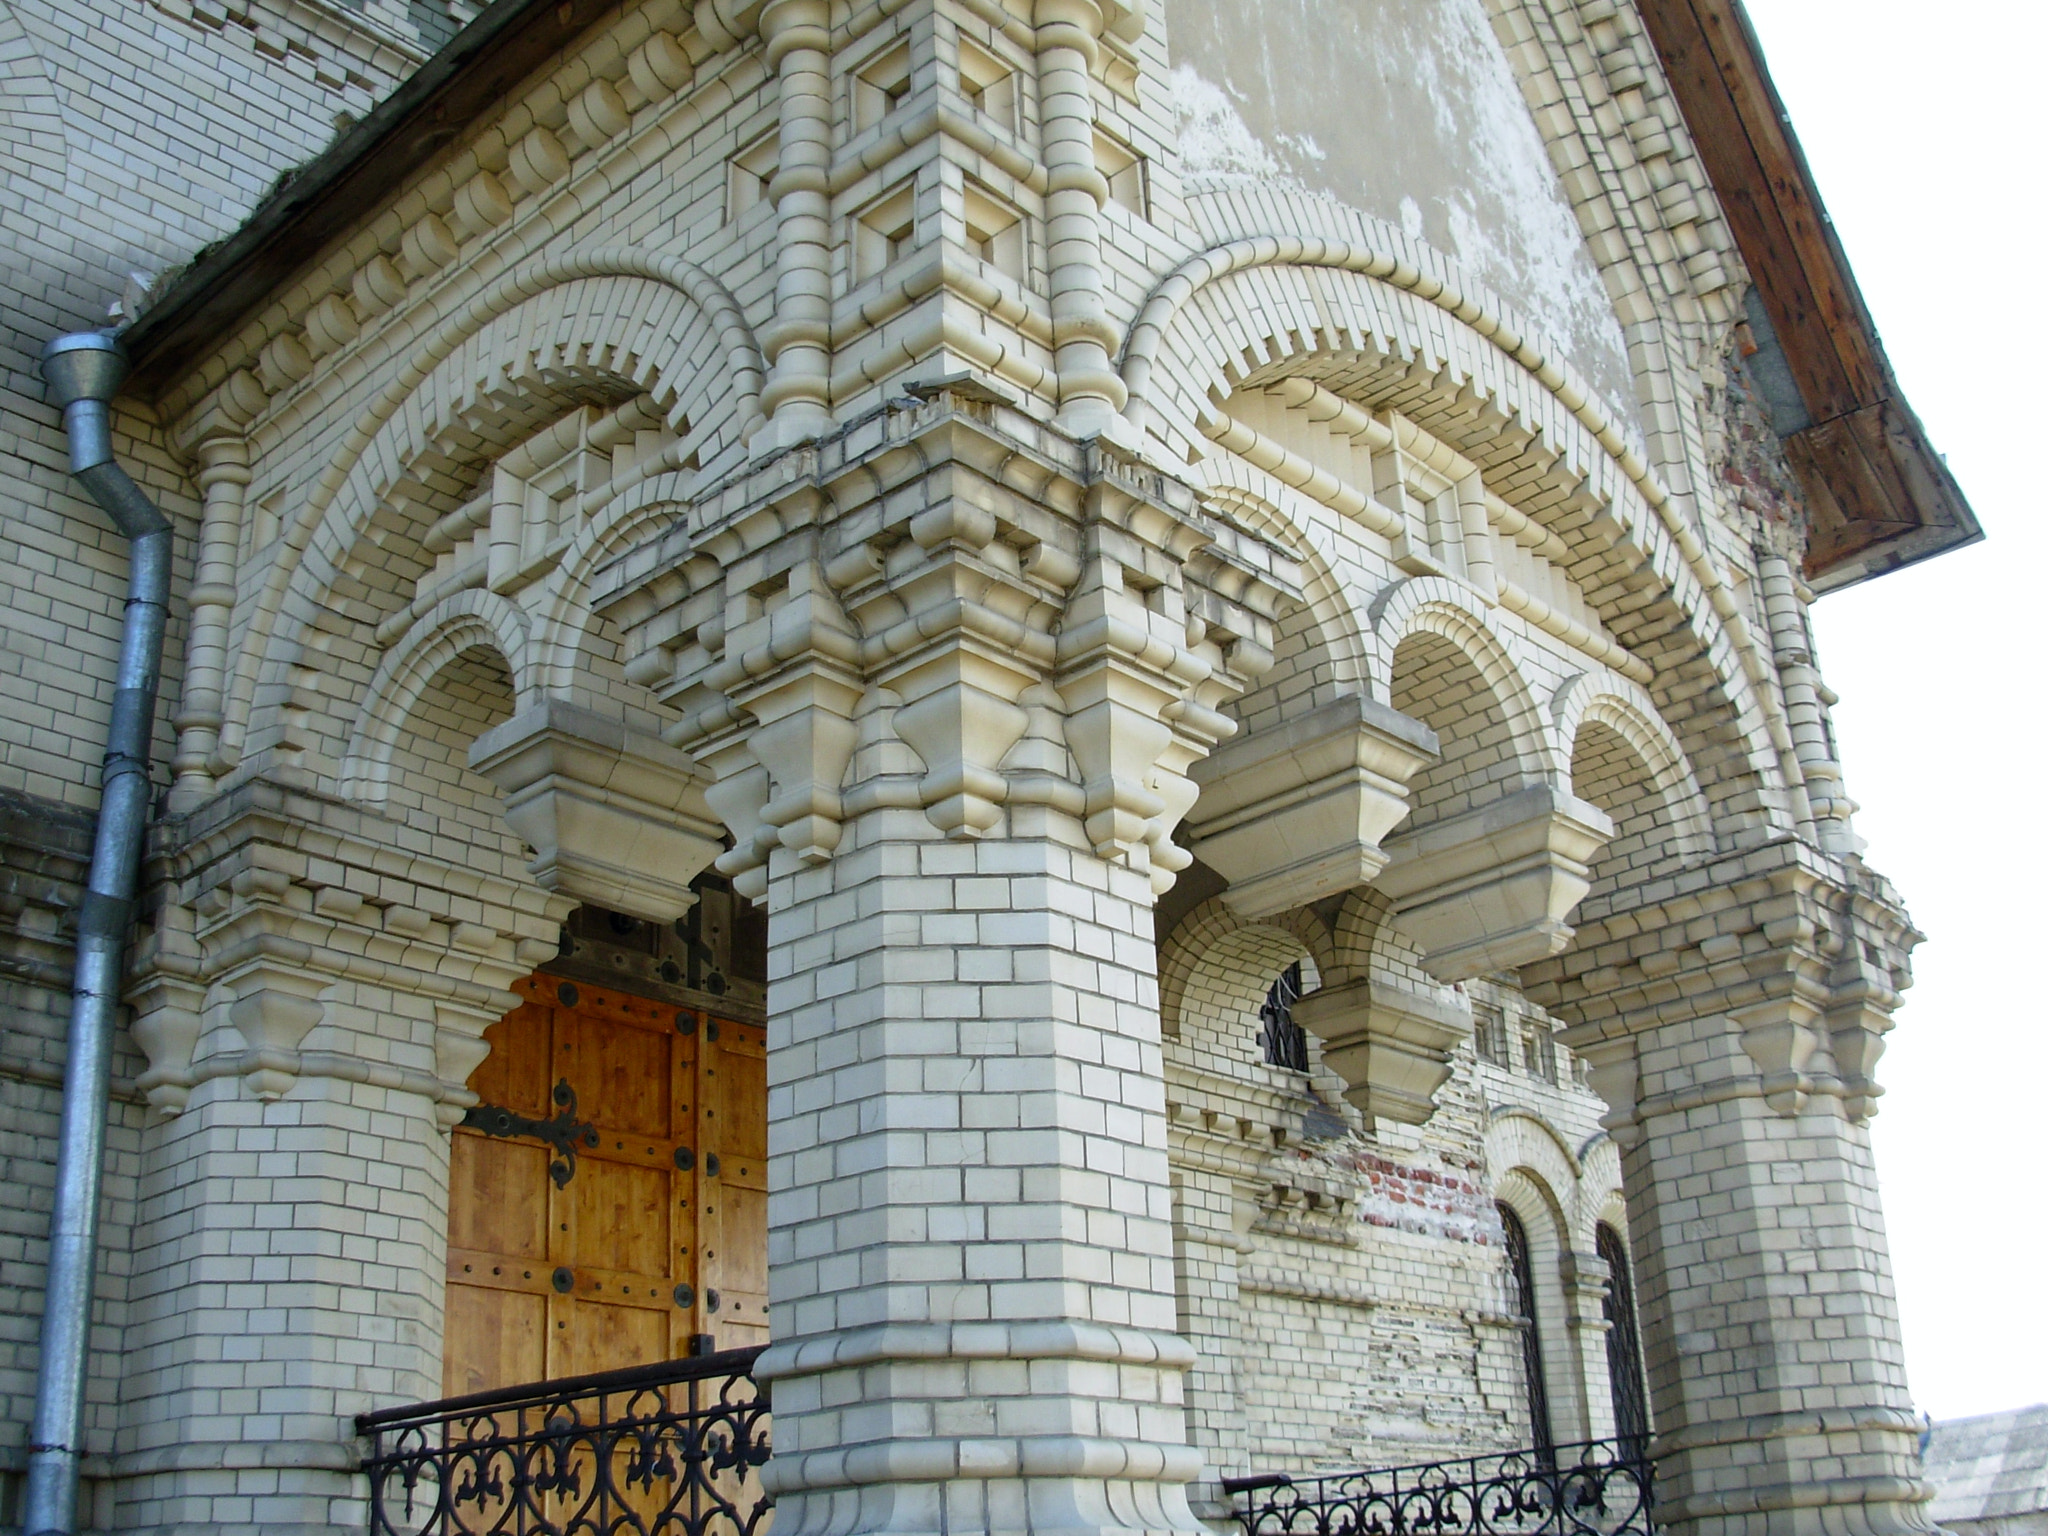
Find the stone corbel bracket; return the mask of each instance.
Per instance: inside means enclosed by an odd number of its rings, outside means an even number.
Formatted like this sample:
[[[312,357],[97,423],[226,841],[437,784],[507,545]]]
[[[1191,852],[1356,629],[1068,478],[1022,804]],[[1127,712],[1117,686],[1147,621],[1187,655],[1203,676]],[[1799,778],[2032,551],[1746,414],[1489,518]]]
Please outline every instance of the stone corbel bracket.
[[[1366,1115],[1412,1125],[1424,1124],[1435,1112],[1435,1095],[1452,1074],[1451,1051],[1471,1030],[1469,1009],[1382,983],[1357,980],[1318,990],[1292,1007],[1293,1019],[1323,1043],[1323,1061],[1347,1083],[1345,1098]]]
[[[545,700],[478,737],[470,751],[470,765],[506,794],[505,819],[535,853],[529,868],[544,889],[656,922],[672,922],[694,904],[690,884],[724,849],[723,830],[704,797],[704,779],[689,756],[623,723],[561,700]]]
[[[161,961],[148,972],[145,982],[129,991],[132,1036],[148,1064],[136,1083],[155,1113],[171,1117],[186,1108],[195,1080],[191,1064],[202,1031],[206,988],[186,974],[182,966],[175,970]]]
[[[1438,741],[1429,727],[1362,694],[1340,698],[1284,724],[1222,746],[1189,770],[1201,794],[1188,821],[1194,855],[1230,882],[1223,898],[1242,918],[1255,920],[1368,884],[1388,862],[1380,841],[1409,811],[1407,788],[1410,777],[1438,755]]]
[[[234,997],[228,1016],[249,1047],[239,1067],[248,1089],[256,1098],[269,1102],[283,1097],[297,1080],[301,1067],[300,1046],[307,1035],[326,1012],[321,997],[331,978],[264,957],[222,979],[224,986]]]
[[[1566,1324],[1574,1333],[1606,1334],[1613,1326],[1603,1314],[1602,1305],[1612,1286],[1612,1268],[1597,1255],[1567,1249],[1558,1256],[1560,1286],[1567,1300]]]
[[[1098,852],[1150,873],[1155,894],[1163,893],[1194,857],[1174,842],[1172,834],[1199,797],[1191,768],[1239,729],[1221,708],[1247,691],[1273,664],[1274,622],[1282,596],[1298,595],[1298,573],[1284,555],[1201,510],[1191,489],[1098,441],[1090,448],[1080,575],[1059,629],[1057,687],[1067,706],[1066,735],[1082,777],[1085,831]]]
[[[1921,939],[1887,887],[1881,894],[1857,890],[1847,902],[1841,950],[1830,977],[1829,998],[1824,1023],[1835,1068],[1842,1087],[1845,1114],[1861,1123],[1877,1112],[1877,1100],[1886,1091],[1876,1078],[1876,1070],[1905,991],[1913,984],[1909,952]]]
[[[1600,809],[1546,784],[1517,791],[1479,808],[1388,841],[1389,862],[1373,884],[1394,903],[1394,923],[1421,949],[1431,975],[1451,983],[1544,959],[1563,951],[1573,935],[1567,919],[1590,885],[1590,863],[1613,834],[1613,823]]]

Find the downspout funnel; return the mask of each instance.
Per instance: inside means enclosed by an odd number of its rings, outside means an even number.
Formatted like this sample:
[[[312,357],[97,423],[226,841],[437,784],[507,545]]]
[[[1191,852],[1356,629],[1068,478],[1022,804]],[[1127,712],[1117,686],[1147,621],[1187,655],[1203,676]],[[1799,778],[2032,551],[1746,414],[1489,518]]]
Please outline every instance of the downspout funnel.
[[[131,543],[131,566],[90,874],[80,910],[37,1385],[21,1523],[23,1536],[72,1536],[78,1529],[77,1508],[114,1034],[150,802],[149,755],[164,638],[171,564],[172,526],[116,461],[112,452],[110,402],[128,370],[125,354],[111,334],[88,332],[58,337],[44,351],[43,370],[52,403],[62,408],[73,474]]]

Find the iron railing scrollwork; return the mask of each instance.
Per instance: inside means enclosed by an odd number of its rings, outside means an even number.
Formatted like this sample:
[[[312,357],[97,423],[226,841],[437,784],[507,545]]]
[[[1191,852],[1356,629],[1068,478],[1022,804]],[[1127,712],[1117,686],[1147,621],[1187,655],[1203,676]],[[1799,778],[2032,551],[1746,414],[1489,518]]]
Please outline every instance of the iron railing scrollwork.
[[[1306,1475],[1270,1474],[1222,1480],[1223,1491],[1238,1502],[1237,1518],[1246,1536],[1656,1536],[1651,1518],[1653,1469],[1649,1459],[1610,1440],[1379,1470]]]
[[[361,1415],[356,1427],[371,1443],[364,1465],[369,1478],[370,1536],[766,1536],[773,1505],[758,1476],[770,1455],[770,1393],[751,1376],[757,1347]]]

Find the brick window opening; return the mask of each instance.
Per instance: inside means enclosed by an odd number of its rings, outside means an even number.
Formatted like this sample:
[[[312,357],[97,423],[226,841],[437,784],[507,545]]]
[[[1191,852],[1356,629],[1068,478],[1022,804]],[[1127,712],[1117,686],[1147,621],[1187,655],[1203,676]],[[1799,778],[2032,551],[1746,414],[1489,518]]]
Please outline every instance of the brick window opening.
[[[1289,966],[1273,984],[1260,1010],[1261,1028],[1260,1037],[1265,1063],[1306,1073],[1309,1067],[1305,1031],[1292,1018],[1291,1007],[1302,995],[1301,966],[1298,962]]]
[[[1493,1005],[1475,1003],[1473,1007],[1475,1051],[1480,1060],[1504,1068],[1512,1065],[1506,1016],[1502,1009]]]
[[[1525,1397],[1532,1441],[1540,1465],[1554,1465],[1554,1440],[1548,1403],[1539,1326],[1533,1263],[1527,1231],[1517,1212],[1503,1202],[1495,1206],[1502,1225],[1507,1252],[1511,1303],[1520,1326]]]

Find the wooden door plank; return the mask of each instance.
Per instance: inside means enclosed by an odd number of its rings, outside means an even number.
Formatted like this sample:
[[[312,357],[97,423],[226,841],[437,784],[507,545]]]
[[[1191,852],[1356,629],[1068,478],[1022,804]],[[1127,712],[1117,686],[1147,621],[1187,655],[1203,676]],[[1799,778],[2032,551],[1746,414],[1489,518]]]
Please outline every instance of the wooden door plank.
[[[547,1297],[462,1284],[449,1285],[443,1336],[443,1396],[456,1396],[543,1379],[546,1367],[544,1338],[547,1327]]]
[[[494,1387],[643,1363],[685,1354],[699,1334],[712,1333],[719,1348],[766,1341],[765,1030],[599,987],[538,974],[519,986],[527,1001],[494,1028],[493,1068],[472,1081],[509,1101],[505,1106],[537,1120],[556,1116],[555,1084],[566,1081],[594,1140],[577,1141],[574,1174],[558,1187],[548,1173],[558,1154],[539,1141],[458,1130],[451,1154],[448,1379]]]

